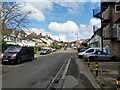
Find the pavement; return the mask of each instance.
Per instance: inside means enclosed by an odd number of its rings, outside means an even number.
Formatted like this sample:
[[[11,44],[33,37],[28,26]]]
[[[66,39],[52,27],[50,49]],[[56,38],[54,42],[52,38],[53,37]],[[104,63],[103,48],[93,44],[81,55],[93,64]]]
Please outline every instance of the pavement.
[[[68,71],[64,82],[64,88],[68,88],[79,89],[90,89],[95,90],[96,89],[100,89],[100,87],[94,77],[90,70],[89,71],[88,67],[86,67],[85,63],[75,55],[73,56],[76,56],[72,58]]]
[[[82,60],[83,59],[76,59],[76,60],[78,64],[81,75],[81,77],[85,77],[84,76],[88,78],[89,82],[90,81],[94,88],[99,89],[97,88],[101,88],[100,87],[95,79],[94,75],[92,73]]]

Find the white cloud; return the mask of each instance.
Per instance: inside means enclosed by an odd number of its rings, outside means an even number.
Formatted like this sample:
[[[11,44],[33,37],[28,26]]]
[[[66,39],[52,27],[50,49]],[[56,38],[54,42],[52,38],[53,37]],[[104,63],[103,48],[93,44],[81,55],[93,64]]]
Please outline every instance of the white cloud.
[[[32,19],[34,19],[40,21],[44,21],[45,19],[44,12],[47,10],[53,10],[53,3],[51,2],[37,2],[29,3],[28,2],[24,3],[24,5],[23,10],[30,11],[32,11],[32,13],[29,17]]]
[[[68,21],[64,23],[51,22],[48,27],[50,30],[56,32],[60,33],[69,34],[67,35],[71,38],[68,40],[67,41],[71,40],[70,41],[76,40],[77,36],[75,34],[77,33],[78,34],[78,38],[81,39],[85,39],[90,38],[93,34],[93,25],[98,25],[96,26],[100,28],[101,25],[100,24],[101,21],[99,19],[95,19],[93,18],[91,19],[90,20],[89,25],[82,24],[81,23],[78,27],[76,23],[72,21]]]
[[[99,24],[100,26],[101,20],[99,19],[92,18],[91,20],[90,18],[90,24],[93,25]]]
[[[48,27],[49,29],[55,32],[57,32],[60,34],[56,35],[51,34],[51,32],[48,32],[43,29],[32,28],[30,29],[25,29],[23,30],[27,32],[27,34],[30,34],[31,32],[35,32],[37,35],[41,33],[44,35],[48,35],[49,36],[55,40],[58,40],[58,42],[60,38],[61,41],[72,41],[77,40],[77,36],[75,35],[77,32],[78,36],[78,39],[86,39],[91,37],[93,33],[93,25],[97,25],[96,24],[100,26],[99,23],[100,25],[100,20],[95,19],[91,18],[93,19],[90,19],[89,25],[80,24],[79,27],[78,27],[76,23],[72,21],[68,21],[64,23],[51,22]]]
[[[52,33],[48,32],[47,32],[43,29],[31,28],[27,28],[29,29],[22,29],[28,34],[29,34],[33,32],[35,32],[38,36],[38,34],[43,33],[41,34],[45,36],[46,35],[50,35]]]
[[[68,41],[66,39],[66,35],[64,34],[59,34],[58,36],[56,35],[50,35],[50,37],[51,37],[55,40],[60,41],[58,40],[63,41]]]
[[[78,35],[78,39],[85,39],[90,38],[93,34],[93,25],[97,25],[97,26],[99,29],[101,24],[100,23],[101,21],[97,19],[91,18],[93,19],[90,19],[89,25],[80,24],[79,29]],[[72,39],[75,40],[77,39],[77,36],[74,34],[76,33],[71,33],[68,35],[72,37],[71,41]]]
[[[62,33],[67,33],[78,32],[79,30],[79,29],[75,22],[71,21],[68,21],[64,23],[51,22],[48,27],[51,31]]]

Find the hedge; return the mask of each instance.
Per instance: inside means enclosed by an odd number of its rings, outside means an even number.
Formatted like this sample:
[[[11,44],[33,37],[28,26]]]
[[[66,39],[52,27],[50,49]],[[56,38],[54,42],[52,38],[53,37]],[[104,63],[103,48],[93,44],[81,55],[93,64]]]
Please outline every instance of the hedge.
[[[6,42],[2,42],[2,52],[3,52],[10,46],[19,46],[19,45],[7,44]]]

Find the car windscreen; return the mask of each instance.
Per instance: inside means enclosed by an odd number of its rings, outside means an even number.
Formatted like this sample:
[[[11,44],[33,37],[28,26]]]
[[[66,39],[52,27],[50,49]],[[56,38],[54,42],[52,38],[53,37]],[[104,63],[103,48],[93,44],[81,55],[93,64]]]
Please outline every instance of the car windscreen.
[[[46,51],[48,49],[43,49],[40,51]]]
[[[85,50],[86,49],[81,49],[80,52],[84,52]]]
[[[6,52],[4,53],[17,53],[23,48],[21,47],[10,47],[4,51]]]

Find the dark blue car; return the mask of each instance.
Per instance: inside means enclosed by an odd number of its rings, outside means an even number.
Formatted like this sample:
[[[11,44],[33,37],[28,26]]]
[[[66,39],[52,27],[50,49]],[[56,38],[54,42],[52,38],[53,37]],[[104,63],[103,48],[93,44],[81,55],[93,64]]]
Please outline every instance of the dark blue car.
[[[20,63],[27,60],[33,60],[34,58],[34,47],[27,47],[15,46],[11,46],[6,50],[5,51],[2,55],[1,53],[2,63],[2,64],[11,63],[19,64]]]

